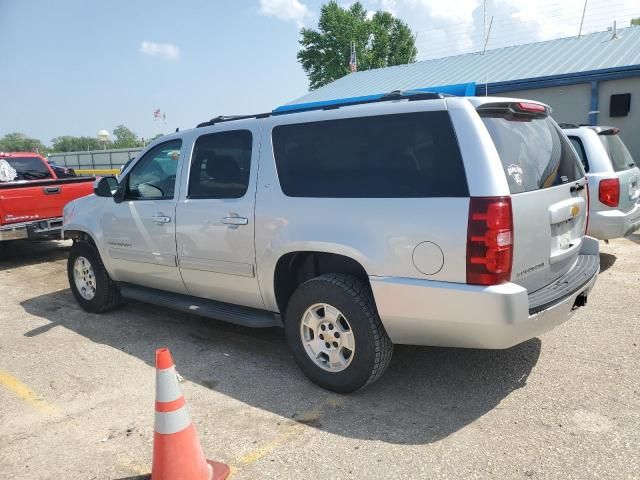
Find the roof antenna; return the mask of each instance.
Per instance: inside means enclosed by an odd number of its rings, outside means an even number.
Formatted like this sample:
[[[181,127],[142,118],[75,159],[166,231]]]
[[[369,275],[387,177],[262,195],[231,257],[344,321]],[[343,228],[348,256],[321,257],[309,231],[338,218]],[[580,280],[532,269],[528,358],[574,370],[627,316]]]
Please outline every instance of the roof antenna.
[[[417,48],[416,44],[419,33],[418,31],[414,37],[414,43],[412,51],[409,53],[409,57],[407,62],[407,66],[411,61],[412,54],[417,56]]]
[[[485,55],[491,31],[493,20],[493,15],[491,18],[488,31],[487,33],[486,28],[486,14],[487,0],[484,0],[483,5],[483,29],[484,45],[482,53],[483,57]],[[485,61],[485,96],[488,96],[488,70],[486,60]]]
[[[582,16],[580,25],[579,32],[577,38],[578,39],[580,39],[584,21],[586,11],[588,2],[588,0],[585,0]]]
[[[357,72],[357,62],[356,49],[355,42],[352,41],[350,47],[350,52],[349,69],[351,73],[353,73]]]

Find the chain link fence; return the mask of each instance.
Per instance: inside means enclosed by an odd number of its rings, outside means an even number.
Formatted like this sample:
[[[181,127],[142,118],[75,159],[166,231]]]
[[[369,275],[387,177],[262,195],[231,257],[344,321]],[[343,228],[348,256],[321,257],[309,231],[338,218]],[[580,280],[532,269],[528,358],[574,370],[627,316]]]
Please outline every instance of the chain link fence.
[[[88,151],[57,153],[52,153],[48,155],[49,162],[62,166],[74,169],[77,175],[99,175],[114,174],[118,173],[121,166],[131,159],[136,157],[142,150],[142,148],[127,148],[123,149],[119,149]]]

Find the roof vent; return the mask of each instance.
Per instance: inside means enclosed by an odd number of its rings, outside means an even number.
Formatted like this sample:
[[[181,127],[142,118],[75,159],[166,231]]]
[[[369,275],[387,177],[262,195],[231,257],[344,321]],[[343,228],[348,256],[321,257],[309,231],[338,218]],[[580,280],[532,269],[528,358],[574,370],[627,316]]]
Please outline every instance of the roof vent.
[[[612,28],[613,33],[611,39],[611,40],[615,40],[619,38],[618,34],[617,33],[617,23],[614,19],[613,26],[613,30]]]

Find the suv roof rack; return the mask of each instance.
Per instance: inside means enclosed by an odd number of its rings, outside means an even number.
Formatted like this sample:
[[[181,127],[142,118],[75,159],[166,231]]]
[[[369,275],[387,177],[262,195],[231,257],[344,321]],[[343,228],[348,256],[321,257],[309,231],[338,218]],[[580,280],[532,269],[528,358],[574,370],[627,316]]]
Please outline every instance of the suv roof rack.
[[[267,112],[263,113],[246,115],[220,115],[209,120],[210,121],[203,122],[197,125],[196,128],[204,127],[213,125],[217,123],[220,123],[245,119],[254,118],[265,118],[271,116],[271,112]]]
[[[274,115],[320,110],[326,110],[339,108],[349,106],[400,100],[406,99],[407,101],[440,99],[454,95],[418,90],[409,90],[405,91],[399,90],[395,90],[384,94],[378,94],[365,96],[314,102],[282,106],[273,111]]]
[[[282,115],[296,113],[318,110],[329,110],[349,106],[398,100],[405,99],[409,101],[438,99],[455,96],[448,94],[417,90],[408,90],[406,91],[396,90],[388,93],[349,98],[290,105],[279,107],[271,112],[261,113],[260,114],[228,116],[222,115],[215,117],[208,121],[198,124],[197,128],[209,126],[219,123],[252,118],[266,118],[270,116]]]

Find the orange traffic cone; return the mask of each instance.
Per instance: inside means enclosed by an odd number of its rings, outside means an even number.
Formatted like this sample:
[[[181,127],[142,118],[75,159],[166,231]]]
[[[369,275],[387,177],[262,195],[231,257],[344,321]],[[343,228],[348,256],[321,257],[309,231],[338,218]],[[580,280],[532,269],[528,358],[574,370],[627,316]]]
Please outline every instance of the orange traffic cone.
[[[152,480],[224,480],[230,475],[230,469],[228,465],[212,461],[206,460],[189,415],[177,377],[172,357],[168,348],[161,348],[156,351],[156,387],[155,420],[152,473]]]

